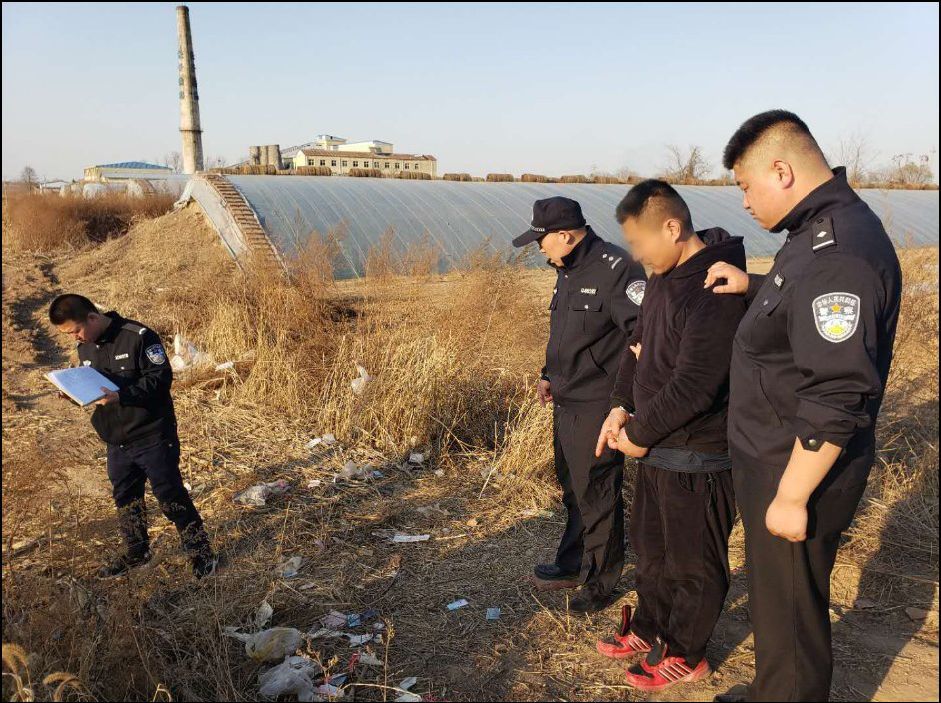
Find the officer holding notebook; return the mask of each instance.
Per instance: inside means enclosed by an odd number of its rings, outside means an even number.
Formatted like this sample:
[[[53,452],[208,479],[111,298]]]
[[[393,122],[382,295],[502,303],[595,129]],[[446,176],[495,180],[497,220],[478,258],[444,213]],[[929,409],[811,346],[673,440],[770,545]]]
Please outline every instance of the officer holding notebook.
[[[99,578],[111,578],[127,573],[130,569],[147,563],[151,557],[144,500],[145,482],[149,481],[163,513],[176,527],[197,579],[214,573],[217,562],[200,516],[183,484],[179,468],[180,451],[175,414],[171,396],[172,370],[158,335],[150,329],[115,312],[101,314],[88,298],[73,293],[54,298],[49,310],[49,320],[59,331],[72,337],[78,344],[77,351],[81,364],[97,370],[117,387],[117,392],[102,387],[102,397],[96,401],[91,421],[100,438],[107,444],[107,468],[119,517],[119,525],[126,551],[98,571]]]

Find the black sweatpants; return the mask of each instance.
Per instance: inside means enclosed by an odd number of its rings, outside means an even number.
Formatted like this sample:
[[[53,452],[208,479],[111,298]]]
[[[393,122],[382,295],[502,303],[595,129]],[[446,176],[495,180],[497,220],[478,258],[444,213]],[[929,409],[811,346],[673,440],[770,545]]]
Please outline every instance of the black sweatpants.
[[[180,450],[178,439],[174,437],[129,445],[107,445],[107,468],[113,491],[113,496],[118,512],[120,530],[130,554],[137,555],[147,551],[149,544],[147,521],[144,499],[145,483],[147,479],[163,513],[177,527],[184,549],[191,555],[210,550],[209,543],[200,516],[183,484],[179,468]]]
[[[607,405],[573,410],[554,405],[554,449],[556,474],[563,491],[563,502],[567,510],[567,522],[557,553],[556,564],[565,571],[579,574],[583,584],[594,589],[600,594],[611,594],[620,578],[624,560],[624,523],[622,490],[624,458],[620,452],[606,448],[600,458],[595,458],[594,451],[601,428],[608,412]]]
[[[735,519],[735,500],[731,471],[693,473],[668,470],[638,463],[630,520],[630,541],[637,556],[636,573],[637,608],[632,620],[631,631],[651,643],[658,637],[667,643],[670,656],[684,656],[694,666],[705,656],[705,649],[723,607],[729,586],[728,541]]]
[[[831,626],[829,616],[830,578],[842,532],[849,527],[865,488],[865,483],[841,487],[820,487],[808,503],[808,539],[795,544],[772,535],[765,526],[766,512],[776,493],[782,471],[733,456],[733,477],[745,533],[748,604],[754,635],[756,675],[748,690],[748,699],[752,701],[825,701],[829,699],[832,671]]]

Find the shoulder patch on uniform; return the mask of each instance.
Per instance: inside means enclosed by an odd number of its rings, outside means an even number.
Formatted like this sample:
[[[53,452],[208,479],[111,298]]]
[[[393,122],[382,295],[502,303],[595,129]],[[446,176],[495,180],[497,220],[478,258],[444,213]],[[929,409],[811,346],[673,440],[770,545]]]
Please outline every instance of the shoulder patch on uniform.
[[[832,292],[817,297],[812,304],[816,328],[821,337],[830,342],[837,343],[844,341],[853,335],[858,325],[860,298],[854,294],[842,292]]]
[[[815,220],[811,227],[812,237],[812,248],[815,252],[833,245],[837,243],[833,230],[832,219],[828,217],[820,217]]]
[[[619,257],[615,260],[614,260],[610,267],[612,270],[622,261],[623,257]],[[614,256],[610,257],[608,258],[614,258],[612,257]]]
[[[625,292],[627,296],[635,305],[640,306],[642,303],[644,298],[646,286],[646,280],[636,280],[627,285]]]
[[[141,325],[136,324],[131,322],[125,322],[122,326],[122,328],[135,333],[142,335],[146,332],[147,328]]]
[[[153,344],[146,348],[145,353],[148,359],[155,365],[163,365],[166,361],[166,354],[161,344]]]

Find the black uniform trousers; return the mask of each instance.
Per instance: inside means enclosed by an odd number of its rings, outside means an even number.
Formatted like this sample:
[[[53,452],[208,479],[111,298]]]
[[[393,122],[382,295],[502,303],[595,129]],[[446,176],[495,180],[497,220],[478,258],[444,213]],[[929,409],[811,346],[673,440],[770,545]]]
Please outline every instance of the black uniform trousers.
[[[728,540],[735,520],[735,499],[730,470],[714,472],[680,472],[654,467],[638,463],[630,517],[629,538],[637,556],[635,584],[638,603],[631,625],[631,631],[649,642],[659,638],[666,643],[670,656],[683,656],[694,666],[704,657],[706,647],[723,607],[729,586]]]
[[[624,560],[624,511],[622,493],[624,458],[620,452],[606,448],[599,459],[594,454],[597,439],[609,409],[606,404],[573,410],[555,404],[554,409],[554,450],[556,474],[563,491],[563,502],[567,510],[567,523],[557,551],[556,565],[566,572],[579,574],[583,584],[601,594],[611,594],[620,578]]]
[[[842,532],[849,527],[865,488],[865,482],[840,488],[821,486],[808,503],[808,536],[805,541],[794,543],[772,535],[765,525],[766,512],[777,491],[781,471],[733,455],[734,484],[745,533],[748,604],[754,635],[756,675],[748,690],[748,699],[752,701],[825,701],[829,699],[832,671],[831,625],[829,615],[830,578]]]
[[[146,510],[144,501],[145,483],[147,479],[164,515],[173,523],[179,532],[184,549],[193,556],[210,550],[208,537],[205,532],[201,518],[185,487],[179,470],[180,450],[178,438],[173,437],[123,445],[107,444],[107,469],[119,518],[119,526],[130,555],[140,555],[148,550],[149,544]]]

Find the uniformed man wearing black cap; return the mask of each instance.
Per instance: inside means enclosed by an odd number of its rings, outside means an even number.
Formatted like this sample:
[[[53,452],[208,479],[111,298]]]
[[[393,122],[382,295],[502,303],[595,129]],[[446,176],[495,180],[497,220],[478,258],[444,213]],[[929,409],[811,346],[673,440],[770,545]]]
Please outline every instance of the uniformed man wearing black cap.
[[[172,371],[163,346],[157,334],[142,324],[122,317],[116,312],[101,313],[88,298],[75,294],[63,294],[52,300],[49,311],[50,322],[78,343],[77,351],[81,364],[95,368],[118,387],[117,392],[107,392],[97,403],[90,422],[107,446],[107,472],[112,485],[125,551],[99,569],[99,578],[115,578],[148,562],[151,557],[144,497],[145,483],[149,481],[162,511],[178,530],[184,549],[190,558],[194,576],[201,579],[214,573],[217,563],[201,518],[184,484],[179,470],[180,450],[173,402],[170,394]]]
[[[743,205],[765,230],[788,233],[769,273],[763,277],[750,276],[722,261],[710,267],[705,285],[724,279],[714,292],[746,293],[751,303],[735,337],[732,359],[729,434],[735,492],[744,523],[750,612],[755,638],[756,675],[747,692],[748,701],[823,701],[829,698],[832,669],[828,587],[841,535],[851,523],[874,460],[874,428],[890,366],[900,302],[901,274],[895,250],[880,220],[849,186],[844,168],[831,169],[805,123],[792,113],[777,109],[752,117],[739,128],[725,148],[724,161],[744,193]]]
[[[637,319],[645,288],[645,271],[622,249],[599,238],[586,223],[578,202],[564,197],[554,197],[535,202],[531,228],[512,241],[516,248],[536,241],[558,274],[550,305],[550,334],[545,363],[537,391],[541,402],[554,404],[554,447],[556,471],[568,513],[567,522],[554,563],[536,565],[534,583],[541,590],[582,587],[569,606],[576,612],[594,612],[607,606],[622,570],[624,555],[624,535],[622,494],[623,454],[607,447],[599,459],[594,454],[596,438],[606,417],[620,355]]]

